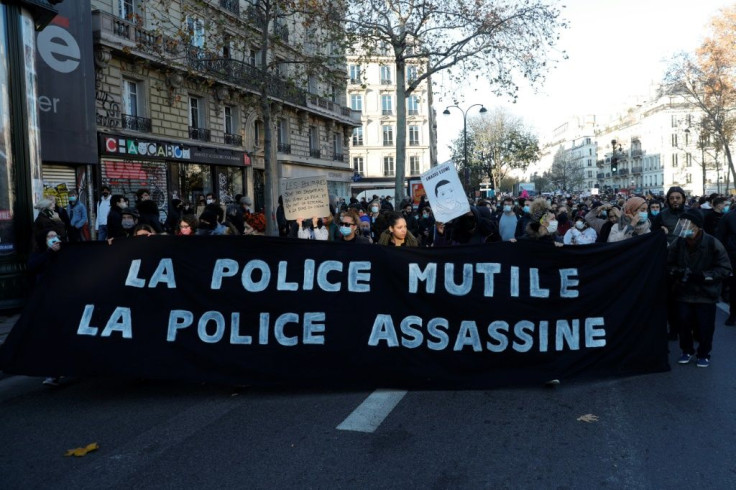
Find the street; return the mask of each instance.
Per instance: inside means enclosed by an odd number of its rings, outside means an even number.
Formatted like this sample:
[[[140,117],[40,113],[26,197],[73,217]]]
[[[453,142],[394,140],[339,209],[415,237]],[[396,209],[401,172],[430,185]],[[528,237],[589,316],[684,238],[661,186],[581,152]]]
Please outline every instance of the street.
[[[93,379],[67,379],[57,388],[42,386],[41,379],[10,375],[0,379],[0,476],[3,488],[295,488],[662,488],[694,486],[717,489],[736,488],[736,464],[733,453],[736,407],[736,328],[722,326],[727,314],[719,306],[712,365],[705,369],[675,363],[680,353],[675,342],[670,342],[671,371],[659,374],[584,382],[566,382],[555,388],[538,387],[484,391],[336,392],[332,391],[254,390],[249,388],[145,380]],[[95,442],[100,448],[81,457],[65,456],[67,450],[84,447]],[[350,417],[362,405],[367,412]]]

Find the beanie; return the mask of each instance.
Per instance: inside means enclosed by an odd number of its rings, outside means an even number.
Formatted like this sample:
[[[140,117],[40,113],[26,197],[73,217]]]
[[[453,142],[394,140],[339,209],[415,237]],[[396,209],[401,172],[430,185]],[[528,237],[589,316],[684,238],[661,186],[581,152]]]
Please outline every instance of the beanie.
[[[703,217],[699,210],[693,209],[689,209],[680,216],[681,219],[686,219],[691,221],[695,225],[699,228],[703,229]]]
[[[672,188],[671,186],[667,192],[666,197],[668,200],[670,195],[670,194],[674,192],[678,192],[683,196],[683,200],[687,199],[686,198],[686,194],[684,190],[681,187],[677,186],[672,186]]]

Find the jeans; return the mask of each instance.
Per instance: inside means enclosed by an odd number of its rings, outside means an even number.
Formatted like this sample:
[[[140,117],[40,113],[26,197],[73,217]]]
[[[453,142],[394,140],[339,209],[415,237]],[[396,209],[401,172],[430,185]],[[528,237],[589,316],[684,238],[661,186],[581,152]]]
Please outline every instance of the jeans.
[[[97,231],[97,240],[102,241],[106,240],[107,238],[107,225],[100,225],[98,230]]]
[[[716,304],[712,303],[694,303],[678,302],[680,315],[679,322],[679,341],[682,353],[695,354],[693,335],[694,330],[698,341],[697,356],[699,359],[706,358],[710,358],[710,353],[712,349],[712,344],[715,327]]]

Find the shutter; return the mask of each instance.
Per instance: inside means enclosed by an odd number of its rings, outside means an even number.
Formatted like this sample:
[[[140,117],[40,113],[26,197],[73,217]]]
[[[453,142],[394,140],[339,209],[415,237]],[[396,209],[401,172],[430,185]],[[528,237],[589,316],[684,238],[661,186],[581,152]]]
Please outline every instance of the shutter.
[[[76,189],[76,178],[75,167],[58,165],[42,165],[42,176],[44,187],[56,187],[60,184],[66,184],[67,188],[70,190]]]

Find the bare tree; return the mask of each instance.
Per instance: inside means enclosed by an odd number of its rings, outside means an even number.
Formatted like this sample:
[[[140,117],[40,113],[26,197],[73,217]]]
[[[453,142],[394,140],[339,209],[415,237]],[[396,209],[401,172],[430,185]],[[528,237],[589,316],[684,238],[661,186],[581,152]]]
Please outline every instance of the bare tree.
[[[447,71],[452,79],[467,83],[469,78],[485,78],[496,94],[505,94],[515,97],[518,87],[513,80],[521,76],[532,83],[539,81],[552,61],[549,56],[558,40],[558,31],[566,27],[566,23],[560,19],[560,11],[542,0],[485,2],[473,0],[338,0],[332,4],[342,15],[349,43],[358,57],[368,62],[378,54],[393,56],[395,66],[397,87],[397,149],[395,187],[397,203],[404,183],[406,152],[406,97],[435,73]],[[418,76],[408,81],[405,76],[407,64],[418,64]]]
[[[549,171],[544,173],[543,177],[549,180],[550,183],[560,190],[569,192],[579,190],[581,190],[584,182],[584,177],[583,170],[575,159],[571,158],[571,154],[563,149],[565,148],[559,148],[555,156],[551,167]]]

